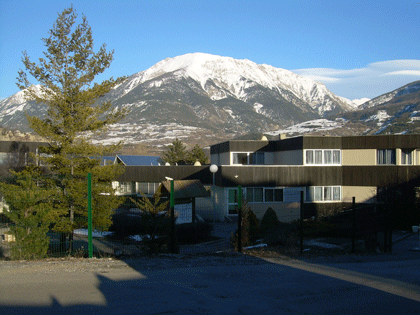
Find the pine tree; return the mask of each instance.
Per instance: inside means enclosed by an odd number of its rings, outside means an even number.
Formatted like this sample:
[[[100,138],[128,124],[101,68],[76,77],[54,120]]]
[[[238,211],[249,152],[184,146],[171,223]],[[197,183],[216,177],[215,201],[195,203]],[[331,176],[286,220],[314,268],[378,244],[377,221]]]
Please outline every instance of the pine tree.
[[[167,149],[160,158],[166,163],[168,163],[172,165],[179,164],[185,164],[187,163],[187,159],[188,151],[186,150],[186,147],[177,137]]]
[[[9,178],[8,182],[4,182],[0,183],[0,193],[7,201],[9,207],[7,211],[4,211],[5,216],[13,223],[10,227],[10,231],[15,239],[11,246],[11,259],[34,259],[46,257],[49,245],[49,239],[47,235],[51,221],[52,207],[51,199],[53,199],[56,192],[50,182],[43,180],[43,187],[38,186],[38,182],[41,178],[41,174],[38,168],[31,168],[20,172],[12,172],[13,176]]]
[[[200,147],[197,143],[189,153],[188,151],[188,156],[187,161],[188,159],[188,164],[193,164],[197,161],[201,163],[202,164],[207,164],[208,162],[208,158],[207,156],[201,147]]]
[[[72,6],[60,14],[49,33],[50,37],[42,39],[46,48],[45,58],[40,58],[38,64],[31,62],[29,56],[24,51],[22,60],[27,72],[19,70],[18,86],[25,91],[26,98],[47,106],[47,115],[43,118],[27,116],[30,128],[49,142],[49,146],[42,148],[44,155],[39,158],[49,166],[57,187],[62,193],[55,195],[55,232],[70,233],[70,241],[74,229],[84,225],[87,211],[86,184],[86,176],[88,172],[92,173],[93,201],[93,221],[94,227],[105,229],[111,224],[110,217],[112,209],[117,203],[110,182],[121,170],[115,166],[99,166],[99,159],[91,158],[109,154],[120,148],[121,144],[108,147],[92,144],[92,136],[104,131],[107,126],[120,120],[125,114],[124,110],[112,110],[110,102],[101,101],[101,97],[118,84],[122,82],[123,78],[106,80],[101,83],[93,83],[96,76],[104,72],[113,60],[113,51],[107,52],[103,43],[98,52],[93,52],[93,42],[92,31],[84,15],[81,24],[76,25],[77,14]],[[27,73],[33,77],[40,85],[39,89],[29,83]]]
[[[153,254],[157,254],[162,251],[163,247],[168,241],[170,219],[167,211],[169,202],[168,200],[164,201],[161,200],[161,186],[160,186],[151,200],[143,194],[140,200],[131,199],[135,206],[142,211],[142,216],[141,216],[143,232],[141,234],[146,252]]]

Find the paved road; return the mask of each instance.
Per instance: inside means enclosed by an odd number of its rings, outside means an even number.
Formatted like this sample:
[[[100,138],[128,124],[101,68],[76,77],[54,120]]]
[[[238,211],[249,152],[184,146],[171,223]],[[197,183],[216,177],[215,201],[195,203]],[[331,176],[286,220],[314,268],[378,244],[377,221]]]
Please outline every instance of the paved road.
[[[318,263],[280,258],[264,260],[257,258],[232,254],[227,257],[212,256],[193,258],[186,258],[182,256],[165,256],[165,258],[121,261],[109,260],[81,260],[33,262],[0,262],[0,314],[283,314],[414,314],[420,312],[420,253],[414,253],[409,259],[401,260],[381,261],[351,256],[347,261],[318,261]],[[416,242],[407,238],[406,243]]]

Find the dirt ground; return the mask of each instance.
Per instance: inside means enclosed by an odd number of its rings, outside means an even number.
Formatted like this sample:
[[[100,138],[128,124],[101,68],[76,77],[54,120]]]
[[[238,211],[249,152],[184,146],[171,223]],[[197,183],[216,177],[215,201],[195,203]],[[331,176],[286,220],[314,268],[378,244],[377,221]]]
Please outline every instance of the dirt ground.
[[[94,272],[106,272],[113,269],[127,269],[127,268],[147,270],[155,270],[191,267],[226,265],[261,264],[265,262],[260,259],[255,257],[232,252],[229,253],[192,255],[163,254],[155,256],[136,257],[123,259],[109,258],[75,258],[71,257],[67,258],[50,258],[41,260],[27,261],[23,260],[17,261],[10,261],[6,260],[0,261],[0,275],[18,273],[32,272],[34,269],[38,272],[47,274],[51,273]]]

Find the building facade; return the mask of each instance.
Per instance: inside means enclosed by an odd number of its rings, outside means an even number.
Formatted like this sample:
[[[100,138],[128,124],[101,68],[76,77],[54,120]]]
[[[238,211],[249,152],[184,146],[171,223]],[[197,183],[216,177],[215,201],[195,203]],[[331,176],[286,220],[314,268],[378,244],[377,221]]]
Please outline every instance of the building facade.
[[[303,136],[272,141],[240,141],[236,140],[224,142],[211,147],[211,163],[219,166],[216,181],[215,195],[217,211],[220,215],[236,215],[238,186],[241,185],[246,201],[260,219],[269,207],[273,208],[281,221],[290,221],[300,218],[300,196],[302,191],[308,215],[319,215],[349,203],[355,198],[356,202],[372,203],[377,201],[377,194],[382,188],[417,180],[420,175],[420,135],[379,135],[377,136],[351,136],[341,137],[319,136]]]

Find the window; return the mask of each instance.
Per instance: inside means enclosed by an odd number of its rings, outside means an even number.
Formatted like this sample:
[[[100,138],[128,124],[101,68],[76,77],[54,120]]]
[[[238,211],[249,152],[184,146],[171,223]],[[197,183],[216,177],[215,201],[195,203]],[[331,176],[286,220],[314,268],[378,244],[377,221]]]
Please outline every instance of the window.
[[[250,187],[246,188],[246,199],[249,203],[276,202],[283,202],[283,189],[281,188],[273,188],[253,187]]]
[[[231,215],[237,214],[238,200],[238,189],[236,188],[229,188],[228,191],[228,214]]]
[[[265,191],[265,202],[283,202],[283,189],[273,188],[266,188]]]
[[[333,201],[340,201],[341,199],[341,187],[333,187]]]
[[[157,190],[160,184],[159,183],[149,182],[138,182],[137,185],[137,193],[148,195],[154,195]]]
[[[341,187],[339,186],[314,186],[310,187],[307,187],[306,192],[306,201],[311,202],[315,201],[319,202],[336,201],[340,201],[341,199]]]
[[[333,150],[333,164],[340,165],[341,165],[341,151],[339,150]]]
[[[246,165],[248,164],[248,154],[246,153],[233,153],[233,164]]]
[[[324,164],[332,164],[333,160],[332,162],[332,151],[330,150],[328,150],[324,152]]]
[[[235,152],[232,153],[232,163],[235,165],[264,165],[264,152],[258,151],[256,152],[245,152],[241,153]]]
[[[414,150],[410,149],[401,149],[401,164],[404,165],[412,165],[413,163],[413,154]]]
[[[246,188],[246,198],[248,202],[263,202],[263,188]]]
[[[264,165],[264,152],[255,152],[250,154],[250,164],[257,165]]]
[[[115,186],[116,189],[118,194],[130,194],[132,191],[132,183],[130,182],[116,182],[117,184]]]
[[[312,150],[307,150],[306,153],[306,164],[314,164],[314,151]]]
[[[322,150],[315,150],[315,160],[314,164],[323,164],[322,161]]]
[[[323,149],[325,150],[305,150],[305,157],[306,165],[341,165],[341,150]]]
[[[377,164],[380,165],[395,165],[396,163],[396,156],[395,149],[380,149],[382,150],[377,150]]]

